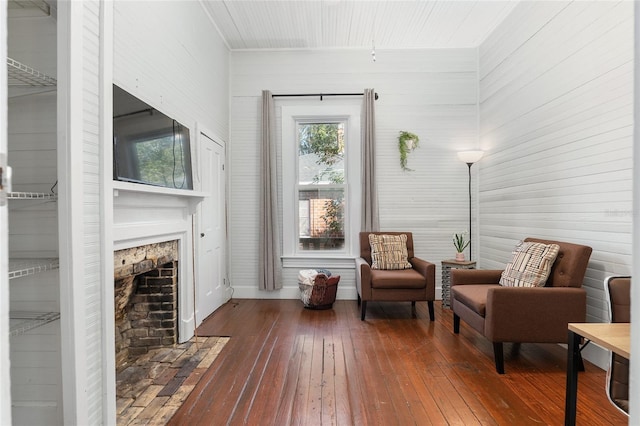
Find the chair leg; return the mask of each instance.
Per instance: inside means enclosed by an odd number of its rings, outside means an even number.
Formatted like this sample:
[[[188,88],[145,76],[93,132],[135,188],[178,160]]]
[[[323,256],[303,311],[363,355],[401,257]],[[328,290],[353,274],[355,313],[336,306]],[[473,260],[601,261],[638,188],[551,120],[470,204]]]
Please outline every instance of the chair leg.
[[[496,370],[499,374],[504,374],[504,366],[503,347],[503,343],[501,342],[493,342],[494,350],[494,354]]]
[[[359,294],[357,294],[357,305],[360,306],[361,304],[361,298]]]
[[[434,311],[434,302],[432,301],[427,301],[428,305],[430,321],[434,321],[435,320]]]
[[[365,317],[367,301],[363,300],[361,302],[361,321],[364,321]]]
[[[460,328],[460,317],[456,314],[454,313],[453,317],[454,323],[453,321],[454,332],[455,334],[459,334]]]

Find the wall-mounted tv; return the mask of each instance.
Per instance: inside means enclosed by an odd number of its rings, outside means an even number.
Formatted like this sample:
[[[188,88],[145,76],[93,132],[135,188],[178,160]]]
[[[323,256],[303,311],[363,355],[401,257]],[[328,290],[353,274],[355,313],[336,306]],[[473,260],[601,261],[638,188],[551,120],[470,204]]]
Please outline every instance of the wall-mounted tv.
[[[193,189],[192,178],[192,170],[189,129],[177,121],[171,118],[117,86],[113,84],[113,168],[114,180],[181,189]]]

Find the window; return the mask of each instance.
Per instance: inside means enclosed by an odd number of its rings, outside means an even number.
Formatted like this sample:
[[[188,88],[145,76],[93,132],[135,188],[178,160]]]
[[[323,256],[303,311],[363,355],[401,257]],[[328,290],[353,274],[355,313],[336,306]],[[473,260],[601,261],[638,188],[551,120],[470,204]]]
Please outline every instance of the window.
[[[283,232],[285,256],[320,257],[342,256],[352,253],[359,229],[360,190],[359,155],[360,151],[359,110],[359,106],[282,107],[283,157]]]
[[[333,122],[309,122],[300,119],[297,123],[297,150],[298,154],[297,193],[298,201],[306,205],[305,211],[300,211],[298,218],[300,229],[298,247],[298,251],[317,250],[342,250],[344,246],[345,219],[344,215],[345,193],[345,121]]]

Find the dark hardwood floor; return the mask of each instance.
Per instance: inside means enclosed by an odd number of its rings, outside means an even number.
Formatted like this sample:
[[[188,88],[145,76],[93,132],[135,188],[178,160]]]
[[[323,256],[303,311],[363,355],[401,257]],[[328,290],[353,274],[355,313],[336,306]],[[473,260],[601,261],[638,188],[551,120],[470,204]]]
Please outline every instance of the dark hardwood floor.
[[[199,329],[199,334],[231,336],[230,340],[170,422],[174,425],[428,425],[561,425],[564,421],[566,351],[558,345],[522,344],[519,353],[510,353],[512,345],[505,345],[505,376],[495,373],[491,344],[463,322],[459,336],[452,333],[452,312],[436,303],[436,322],[429,322],[426,302],[418,302],[414,316],[409,303],[369,303],[366,322],[361,321],[356,301],[337,301],[331,310],[317,311],[303,309],[301,302],[296,300],[232,300],[216,311]],[[585,361],[587,371],[579,375],[577,425],[622,425],[628,422],[608,401],[604,390],[605,372]]]

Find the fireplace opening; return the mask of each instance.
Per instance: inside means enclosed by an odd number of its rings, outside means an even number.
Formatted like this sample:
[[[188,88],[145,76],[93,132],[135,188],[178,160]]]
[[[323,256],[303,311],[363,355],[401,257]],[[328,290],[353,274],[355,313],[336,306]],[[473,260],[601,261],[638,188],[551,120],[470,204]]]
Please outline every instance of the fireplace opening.
[[[156,348],[174,346],[178,340],[178,240],[115,251],[114,255],[115,261],[114,279],[115,335],[116,369],[118,373],[135,362],[137,358]]]

